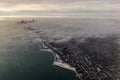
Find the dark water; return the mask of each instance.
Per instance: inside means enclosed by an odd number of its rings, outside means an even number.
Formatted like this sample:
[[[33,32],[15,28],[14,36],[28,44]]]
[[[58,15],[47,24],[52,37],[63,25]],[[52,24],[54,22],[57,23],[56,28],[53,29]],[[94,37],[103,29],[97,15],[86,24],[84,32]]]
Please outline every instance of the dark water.
[[[44,52],[39,50],[38,46],[34,44],[26,44],[22,45],[14,44],[6,44],[8,45],[4,45],[0,46],[0,80],[80,80],[76,77],[75,76],[74,72],[55,66],[52,65],[54,59],[53,55],[49,52]]]

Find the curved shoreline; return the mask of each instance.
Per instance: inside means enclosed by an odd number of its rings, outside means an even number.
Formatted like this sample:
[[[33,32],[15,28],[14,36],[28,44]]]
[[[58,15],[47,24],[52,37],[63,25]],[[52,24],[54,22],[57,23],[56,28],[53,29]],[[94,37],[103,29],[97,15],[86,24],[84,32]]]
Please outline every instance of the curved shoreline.
[[[70,66],[71,65],[69,65],[65,63],[60,63],[55,61],[54,60],[53,65],[66,69],[70,70],[74,72],[75,72],[77,78],[78,77],[80,79],[81,79],[75,68]]]
[[[50,49],[39,49],[42,51],[47,51],[52,53],[54,57],[54,60],[53,65],[66,69],[70,70],[74,72],[75,72],[76,78],[77,76],[80,80],[81,79],[78,73],[75,68],[70,66],[69,64],[56,61],[57,59],[56,55],[58,54],[56,54]]]

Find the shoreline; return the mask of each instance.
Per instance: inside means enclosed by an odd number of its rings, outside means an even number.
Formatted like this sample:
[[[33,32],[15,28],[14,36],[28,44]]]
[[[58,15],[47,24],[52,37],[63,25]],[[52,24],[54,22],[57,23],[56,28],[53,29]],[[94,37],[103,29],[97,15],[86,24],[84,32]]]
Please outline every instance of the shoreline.
[[[66,69],[70,70],[74,72],[75,72],[75,76],[79,78],[80,79],[81,79],[78,73],[75,68],[70,66],[69,64],[56,61],[57,56],[56,58],[57,53],[56,55],[51,49],[41,49],[39,50],[44,51],[51,52],[52,53],[54,57],[54,61],[52,65],[60,67]]]
[[[54,61],[53,64],[54,65],[59,66],[66,69],[70,70],[75,72],[76,71],[75,68],[74,68],[69,65],[65,63],[62,63]]]
[[[75,72],[75,76],[79,78],[80,79],[81,79],[79,75],[75,69],[76,68],[72,67],[66,63],[62,63],[54,61],[53,64],[54,65],[62,68],[67,69],[71,71]]]

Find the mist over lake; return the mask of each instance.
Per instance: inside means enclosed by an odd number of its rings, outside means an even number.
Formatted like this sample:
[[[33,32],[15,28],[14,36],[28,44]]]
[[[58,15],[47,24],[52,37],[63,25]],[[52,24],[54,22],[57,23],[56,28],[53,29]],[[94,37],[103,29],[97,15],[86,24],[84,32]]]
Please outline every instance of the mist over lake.
[[[75,66],[80,64],[75,62],[79,62],[80,61],[85,69],[86,70],[82,70],[86,77],[82,79],[90,78],[91,80],[91,76],[96,79],[100,76],[102,76],[101,79],[105,78],[109,79],[108,77],[112,75],[108,73],[110,68],[111,73],[114,73],[113,67],[118,70],[117,74],[114,79],[111,78],[111,80],[116,80],[118,78],[119,80],[119,52],[115,52],[113,55],[114,51],[114,50],[118,51],[119,45],[119,39],[120,29],[119,25],[120,19],[110,18],[56,18],[35,18],[32,17],[28,18],[10,18],[2,19],[0,22],[0,42],[1,40],[0,47],[0,79],[3,80],[35,80],[42,80],[40,79],[47,80],[79,80],[79,77],[76,77],[76,73],[68,68],[69,66],[73,68],[79,72],[79,69]],[[98,67],[92,67],[90,66],[90,68],[94,68],[93,70],[93,74],[89,76],[88,75],[87,70],[90,71],[86,66],[85,64],[89,66],[91,64],[93,64]],[[93,57],[93,60],[98,60],[99,63],[97,64],[91,63],[87,61],[86,54],[88,56],[89,53],[89,57]],[[101,74],[105,71],[101,66],[101,65],[106,67],[107,68],[105,73],[108,74],[107,77]],[[72,61],[78,57],[73,57],[77,55],[81,55],[78,60]],[[98,76],[93,77],[94,75],[94,71],[96,74],[96,70],[98,72]],[[57,65],[53,65],[54,62],[57,62]],[[62,55],[60,54],[59,53],[60,50],[62,53]],[[110,56],[114,56],[115,60]],[[33,18],[36,21],[32,22]],[[104,61],[106,61],[104,66],[103,63]],[[70,55],[71,59],[69,61],[69,57]],[[53,51],[53,52],[49,51],[49,49]],[[68,53],[70,52],[69,51],[75,51],[73,52]],[[84,60],[85,58],[85,63],[84,65]],[[75,52],[76,55],[73,54]],[[72,56],[71,55],[70,53],[72,53]],[[112,45],[111,47],[109,46]],[[114,65],[112,64],[115,63]]]

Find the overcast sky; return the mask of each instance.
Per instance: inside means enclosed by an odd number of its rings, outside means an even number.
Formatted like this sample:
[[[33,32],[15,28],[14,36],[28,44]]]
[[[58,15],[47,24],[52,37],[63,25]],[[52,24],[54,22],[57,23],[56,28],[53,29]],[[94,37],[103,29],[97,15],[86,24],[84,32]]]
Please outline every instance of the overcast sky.
[[[27,16],[25,15],[30,16],[81,16],[90,15],[103,16],[101,15],[108,16],[119,16],[120,14],[120,0],[0,0],[0,16]]]

